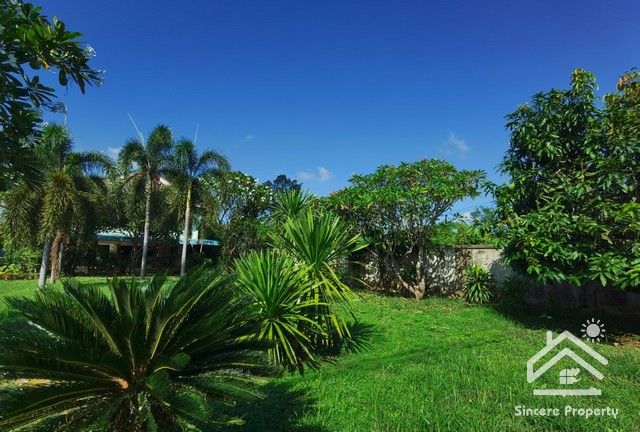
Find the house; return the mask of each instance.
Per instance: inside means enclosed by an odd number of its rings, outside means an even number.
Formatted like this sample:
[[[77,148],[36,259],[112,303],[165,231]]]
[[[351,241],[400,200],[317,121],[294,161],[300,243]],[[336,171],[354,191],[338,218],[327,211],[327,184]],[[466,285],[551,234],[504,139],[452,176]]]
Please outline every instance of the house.
[[[97,232],[97,260],[96,267],[102,272],[123,274],[132,272],[139,263],[139,257],[134,257],[134,253],[141,254],[142,239],[133,237],[130,233],[120,230]],[[150,268],[160,272],[167,269],[175,271],[179,270],[182,246],[184,242],[182,234],[178,239],[158,242],[152,240],[148,254]],[[219,253],[220,245],[219,241],[210,239],[198,239],[198,231],[194,231],[188,241],[190,246],[187,250],[188,255],[196,254],[204,258],[215,259]]]

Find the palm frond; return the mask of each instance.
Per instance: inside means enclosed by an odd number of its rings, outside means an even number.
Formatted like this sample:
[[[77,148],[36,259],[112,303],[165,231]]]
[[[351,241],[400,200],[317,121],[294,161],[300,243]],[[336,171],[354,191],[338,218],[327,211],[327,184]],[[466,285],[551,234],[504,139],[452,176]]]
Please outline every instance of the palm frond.
[[[0,428],[38,428],[47,426],[51,430],[81,430],[94,427],[110,430],[129,430],[141,427],[150,430],[165,430],[178,424],[205,425],[211,426],[236,420],[214,415],[224,403],[256,394],[252,387],[256,374],[270,373],[264,354],[265,345],[256,339],[258,323],[249,309],[250,303],[239,297],[230,277],[221,275],[218,270],[201,268],[169,285],[164,276],[155,277],[145,284],[136,280],[110,279],[108,296],[98,288],[65,280],[61,290],[40,291],[32,298],[9,298],[7,303],[30,322],[17,329],[0,322],[0,373],[9,383],[0,387]]]

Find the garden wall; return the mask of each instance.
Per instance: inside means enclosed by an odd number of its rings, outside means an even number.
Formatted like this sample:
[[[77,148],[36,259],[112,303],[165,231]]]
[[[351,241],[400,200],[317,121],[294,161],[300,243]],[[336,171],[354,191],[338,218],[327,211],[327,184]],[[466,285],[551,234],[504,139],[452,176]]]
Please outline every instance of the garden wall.
[[[615,314],[627,314],[640,315],[640,293],[594,283],[579,287],[565,283],[538,284],[532,281],[528,283],[524,299],[527,304],[546,305],[563,308],[578,309]],[[492,273],[498,285],[513,271],[503,263],[502,251],[491,246],[479,245],[477,246],[458,246],[444,247],[429,258],[426,264],[434,270],[427,281],[430,293],[438,295],[457,295],[461,293],[464,279],[464,270],[471,265],[480,265]],[[366,264],[360,278],[371,284],[377,277],[374,255],[370,252],[360,261]]]

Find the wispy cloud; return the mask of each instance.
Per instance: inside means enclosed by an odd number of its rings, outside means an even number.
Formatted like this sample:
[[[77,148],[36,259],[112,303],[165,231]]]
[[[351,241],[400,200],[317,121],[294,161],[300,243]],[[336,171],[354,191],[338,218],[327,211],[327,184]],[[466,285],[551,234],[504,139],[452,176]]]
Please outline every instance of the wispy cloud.
[[[456,156],[463,157],[469,152],[470,148],[464,139],[460,138],[454,133],[450,131],[448,140],[440,147],[440,151],[444,153],[449,156]]]
[[[329,181],[334,178],[334,174],[325,167],[320,166],[314,171],[300,171],[296,172],[295,176],[298,180],[311,182],[324,183]]]
[[[106,153],[107,157],[108,156],[115,161],[117,161],[119,154],[120,151],[122,147],[108,147]]]

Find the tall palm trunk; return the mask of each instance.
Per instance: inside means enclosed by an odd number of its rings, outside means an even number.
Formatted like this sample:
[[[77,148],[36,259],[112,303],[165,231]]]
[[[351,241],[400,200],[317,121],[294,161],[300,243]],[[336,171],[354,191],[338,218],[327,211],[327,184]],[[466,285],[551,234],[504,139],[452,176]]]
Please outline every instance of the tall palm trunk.
[[[49,238],[47,238],[44,243],[43,251],[40,269],[39,277],[38,288],[42,290],[45,289],[46,285],[47,265],[49,261],[50,252],[51,248],[51,242],[53,241]]]
[[[62,253],[64,245],[64,235],[62,232],[58,232],[55,237],[51,249],[51,263],[50,280],[53,285],[59,277],[62,257]]]
[[[186,257],[189,238],[188,239],[189,231],[190,220],[191,206],[191,186],[189,186],[187,190],[187,199],[185,213],[185,219],[183,235],[183,243],[181,259],[181,267],[180,276],[184,275],[186,268]]]
[[[145,219],[143,239],[143,249],[142,253],[141,264],[140,277],[145,277],[146,272],[147,256],[149,241],[150,222],[151,214],[151,194],[152,190],[151,179],[148,179],[147,182],[145,215]]]

